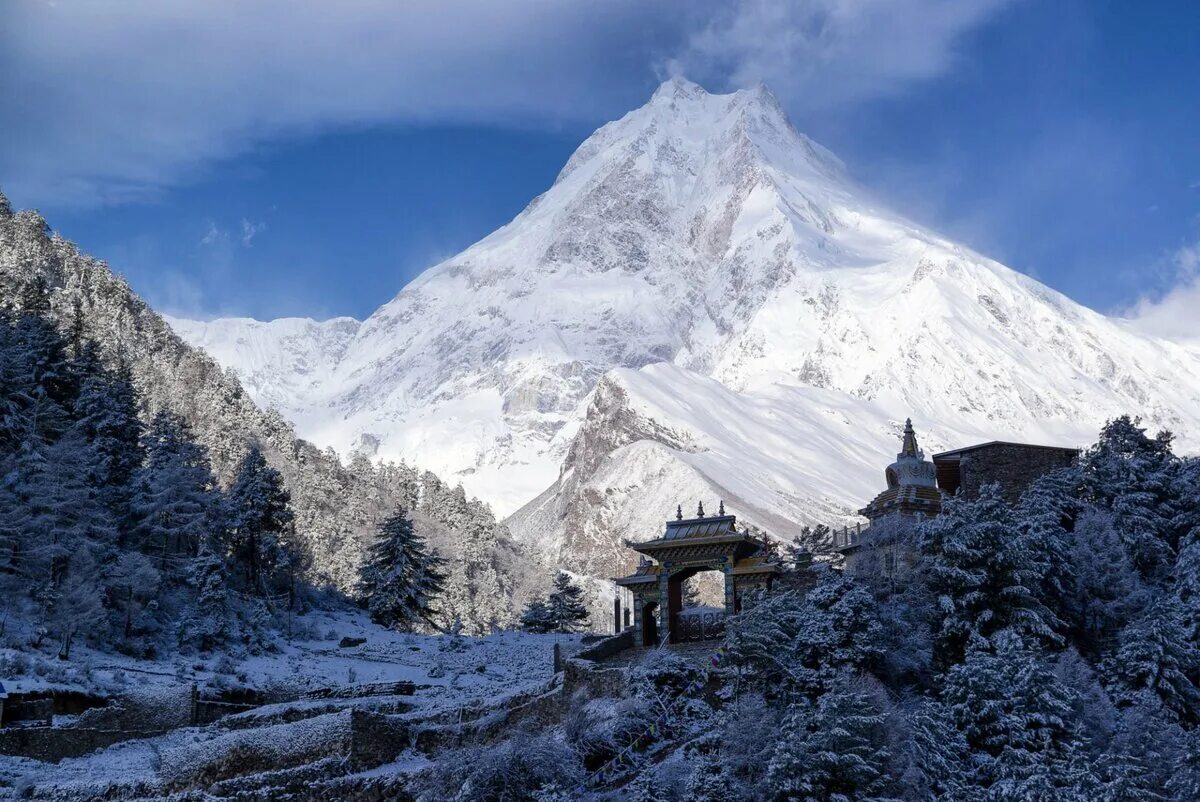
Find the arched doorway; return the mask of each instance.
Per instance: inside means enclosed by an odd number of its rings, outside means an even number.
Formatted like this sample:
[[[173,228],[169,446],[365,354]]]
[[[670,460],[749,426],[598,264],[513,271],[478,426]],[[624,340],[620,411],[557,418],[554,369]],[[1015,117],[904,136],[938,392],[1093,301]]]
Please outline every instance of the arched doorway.
[[[641,619],[642,625],[642,646],[652,647],[658,645],[658,632],[657,621],[655,617],[659,605],[657,601],[652,601],[644,605],[642,609]]]
[[[699,576],[720,576],[720,568],[715,566],[703,566],[676,571],[670,575],[668,582],[669,634],[667,639],[669,643],[680,643],[688,641],[714,639],[723,629],[725,613],[722,600],[714,606],[711,598],[707,605],[698,597],[692,600],[692,605],[685,604],[686,590]]]

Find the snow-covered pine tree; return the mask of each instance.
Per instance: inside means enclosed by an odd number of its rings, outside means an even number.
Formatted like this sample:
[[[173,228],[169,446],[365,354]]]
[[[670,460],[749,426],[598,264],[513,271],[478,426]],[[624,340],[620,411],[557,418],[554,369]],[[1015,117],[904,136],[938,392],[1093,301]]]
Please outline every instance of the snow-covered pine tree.
[[[290,567],[286,544],[292,529],[293,515],[290,505],[290,495],[278,470],[268,465],[259,447],[251,447],[240,464],[235,478],[228,492],[232,554],[235,563],[242,571],[249,592],[268,596],[280,588],[287,589],[282,572]]]
[[[583,598],[583,589],[573,582],[567,573],[559,571],[553,581],[553,588],[548,595],[546,603],[547,615],[552,631],[560,633],[575,632],[587,622],[589,614]]]
[[[167,411],[160,411],[153,418],[144,435],[145,463],[135,474],[134,510],[138,518],[136,537],[138,547],[155,561],[161,572],[171,572],[175,558],[194,556],[202,539],[208,537],[219,543],[226,527],[221,497],[204,448],[193,440],[189,426],[183,419]]]
[[[220,647],[230,639],[232,614],[230,608],[226,578],[227,572],[226,564],[210,537],[201,538],[198,555],[189,562],[187,582],[193,594],[189,605],[183,615],[179,630],[179,647],[208,651]]]
[[[902,799],[921,800],[949,799],[969,801],[975,779],[971,764],[970,751],[962,734],[955,726],[949,711],[938,700],[919,698],[903,716],[903,736],[900,745],[904,752],[897,756],[899,795]]]
[[[1182,605],[1173,593],[1160,593],[1141,618],[1125,627],[1120,636],[1120,645],[1116,653],[1105,661],[1103,673],[1118,704],[1129,705],[1138,703],[1161,706],[1167,718],[1190,727],[1200,722],[1200,692],[1195,678],[1200,677],[1200,654],[1185,624],[1186,615]]]
[[[942,515],[925,523],[921,530],[922,573],[937,601],[934,638],[934,657],[943,668],[961,661],[968,648],[987,648],[990,638],[1008,629],[1032,641],[1059,643],[1058,631],[1063,625],[1038,598],[1050,566],[1044,562],[1044,554],[1027,541],[1032,533],[1022,532],[1013,509],[1004,501],[998,485],[986,485],[977,500],[950,499]]]
[[[753,684],[772,696],[814,698],[823,692],[845,671],[868,671],[880,659],[882,631],[876,603],[872,596],[840,572],[822,566],[815,569],[819,577],[815,586],[805,596],[795,592],[772,593],[727,623],[726,643],[729,663],[743,670]]]
[[[1172,434],[1163,432],[1149,438],[1138,420],[1125,415],[1109,421],[1102,429],[1097,443],[1081,455],[1079,464],[1086,500],[1112,512],[1115,527],[1143,577],[1150,582],[1163,583],[1169,575],[1180,535],[1175,529],[1178,460],[1171,451]]]
[[[100,590],[97,580],[98,567],[89,549],[84,548],[71,553],[62,579],[55,585],[55,601],[47,616],[51,631],[57,634],[60,644],[58,656],[62,660],[69,660],[75,637],[81,633],[94,635],[93,628],[102,622],[104,615]]]
[[[161,584],[161,576],[147,556],[135,551],[123,551],[106,573],[105,583],[109,590],[109,600],[118,621],[116,630],[127,645],[132,637],[157,630],[157,622],[153,622],[145,614],[155,600]]]
[[[409,631],[420,625],[432,623],[437,613],[434,607],[435,598],[444,591],[446,577],[442,570],[443,560],[428,550],[424,541],[415,531],[407,510],[400,508],[382,524],[378,540],[370,546],[362,575],[361,597],[375,622],[387,627]]]
[[[138,412],[138,400],[128,368],[123,363],[111,374],[102,365],[95,346],[88,341],[75,361],[81,377],[79,395],[75,405],[76,416],[84,427],[94,455],[89,481],[101,503],[108,508],[121,542],[134,523],[132,504],[133,477],[143,461],[142,427]]]
[[[720,752],[702,755],[697,757],[683,790],[682,802],[726,802],[734,797],[733,781],[721,759]]]
[[[1200,799],[1200,728],[1195,728],[1182,735],[1180,746],[1170,766],[1171,775],[1167,783],[1167,788],[1179,802]]]
[[[890,758],[885,723],[887,713],[882,689],[867,681],[842,678],[812,706],[798,704],[786,719],[767,769],[762,798],[808,802],[862,799],[884,796],[890,783],[887,770]]]
[[[1136,743],[1123,739],[1115,741],[1113,747],[1103,754],[1091,770],[1088,799],[1097,802],[1166,802],[1170,801],[1161,775],[1167,767],[1160,762],[1161,755],[1155,747],[1158,742],[1152,733],[1147,733]]]
[[[1077,590],[1071,605],[1071,638],[1079,651],[1094,662],[1113,651],[1122,627],[1129,621],[1139,616],[1154,596],[1154,588],[1146,584],[1116,530],[1111,512],[1095,507],[1088,507],[1080,514],[1073,531],[1071,559]]]
[[[520,616],[520,625],[523,630],[537,634],[543,634],[552,631],[555,626],[544,598],[533,598]]]
[[[1078,781],[1072,771],[1080,738],[1072,718],[1075,691],[1063,685],[1035,651],[1028,649],[1016,634],[1008,630],[969,650],[964,661],[951,667],[945,676],[941,692],[943,702],[977,758],[978,772],[975,782],[984,787],[1000,784],[1009,798],[1023,798],[1014,789],[1026,788],[1034,799],[1033,790],[1050,786],[1066,795],[1077,787]]]
[[[1081,479],[1077,468],[1071,467],[1051,472],[1041,477],[1023,493],[1015,510],[1022,542],[1036,552],[1036,564],[1043,566],[1040,585],[1035,589],[1039,598],[1065,628],[1078,619],[1077,599],[1078,595],[1077,581],[1072,553],[1074,544],[1073,529],[1083,507],[1079,499]]]

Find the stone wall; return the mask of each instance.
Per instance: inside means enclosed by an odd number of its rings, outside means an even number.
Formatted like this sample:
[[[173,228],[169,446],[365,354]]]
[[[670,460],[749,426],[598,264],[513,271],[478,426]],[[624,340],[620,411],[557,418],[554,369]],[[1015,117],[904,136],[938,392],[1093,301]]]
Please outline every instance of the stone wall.
[[[617,635],[606,638],[576,653],[572,658],[593,661],[599,661],[635,646],[635,630],[629,629]]]
[[[628,666],[605,668],[601,665],[572,658],[565,661],[563,687],[563,695],[569,699],[581,691],[592,697],[617,697],[625,695],[628,688]]]
[[[113,730],[147,730],[162,731],[190,725],[194,722],[195,711],[194,707],[195,699],[193,685],[175,685],[162,687],[151,686],[134,691],[117,695],[104,707],[98,707],[87,710],[80,716],[78,723],[79,727]]]
[[[1064,449],[999,443],[963,452],[960,458],[961,495],[967,498],[977,498],[982,486],[994,482],[1000,483],[1005,498],[1013,502],[1037,479],[1048,472],[1071,465],[1078,452],[1072,449]]]
[[[393,717],[372,712],[355,710],[351,712],[350,762],[357,769],[372,768],[392,761],[410,745],[410,729],[405,723]]]
[[[16,722],[37,722],[47,724],[52,723],[55,707],[53,698],[49,696],[38,698],[30,698],[15,694],[10,698],[5,700],[0,718],[0,725]]]
[[[0,730],[0,754],[32,758],[40,761],[56,763],[64,759],[78,757],[123,741],[155,736],[162,733],[154,731],[111,730],[79,727],[71,728],[49,727],[12,727]]]

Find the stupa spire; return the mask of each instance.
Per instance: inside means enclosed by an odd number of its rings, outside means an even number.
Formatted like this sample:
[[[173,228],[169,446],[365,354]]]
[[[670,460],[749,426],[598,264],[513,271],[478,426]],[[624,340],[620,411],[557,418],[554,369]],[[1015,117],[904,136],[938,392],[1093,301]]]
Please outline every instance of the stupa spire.
[[[903,436],[902,450],[898,456],[903,457],[903,456],[922,457],[923,455],[919,450],[914,430],[912,424],[911,418],[907,418],[905,426]]]

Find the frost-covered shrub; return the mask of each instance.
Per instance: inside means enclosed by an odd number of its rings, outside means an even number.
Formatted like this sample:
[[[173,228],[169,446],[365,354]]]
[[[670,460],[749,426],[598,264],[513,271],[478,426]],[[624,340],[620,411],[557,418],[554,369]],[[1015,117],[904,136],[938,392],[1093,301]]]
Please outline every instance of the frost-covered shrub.
[[[746,694],[724,709],[721,731],[721,749],[724,762],[730,775],[733,798],[753,798],[753,788],[761,781],[771,754],[773,739],[763,737],[763,733],[776,733],[780,731],[784,712],[779,705],[771,704],[759,694]]]
[[[602,766],[627,747],[640,752],[654,741],[646,734],[654,720],[650,707],[641,699],[616,699],[602,698],[574,705],[563,724],[567,740],[578,752],[586,768],[590,771]]]
[[[519,733],[495,746],[468,748],[442,756],[436,767],[422,778],[417,798],[421,802],[536,802],[543,791],[553,800],[556,794],[573,794],[584,778],[577,753],[553,733],[537,734]]]
[[[656,649],[649,651],[645,656],[631,671],[631,686],[634,694],[644,696],[678,696],[683,694],[698,680],[704,676],[704,670],[691,661],[687,660],[668,650]]]
[[[28,656],[19,652],[8,653],[0,654],[0,677],[17,677],[22,676],[28,673],[32,662]]]

